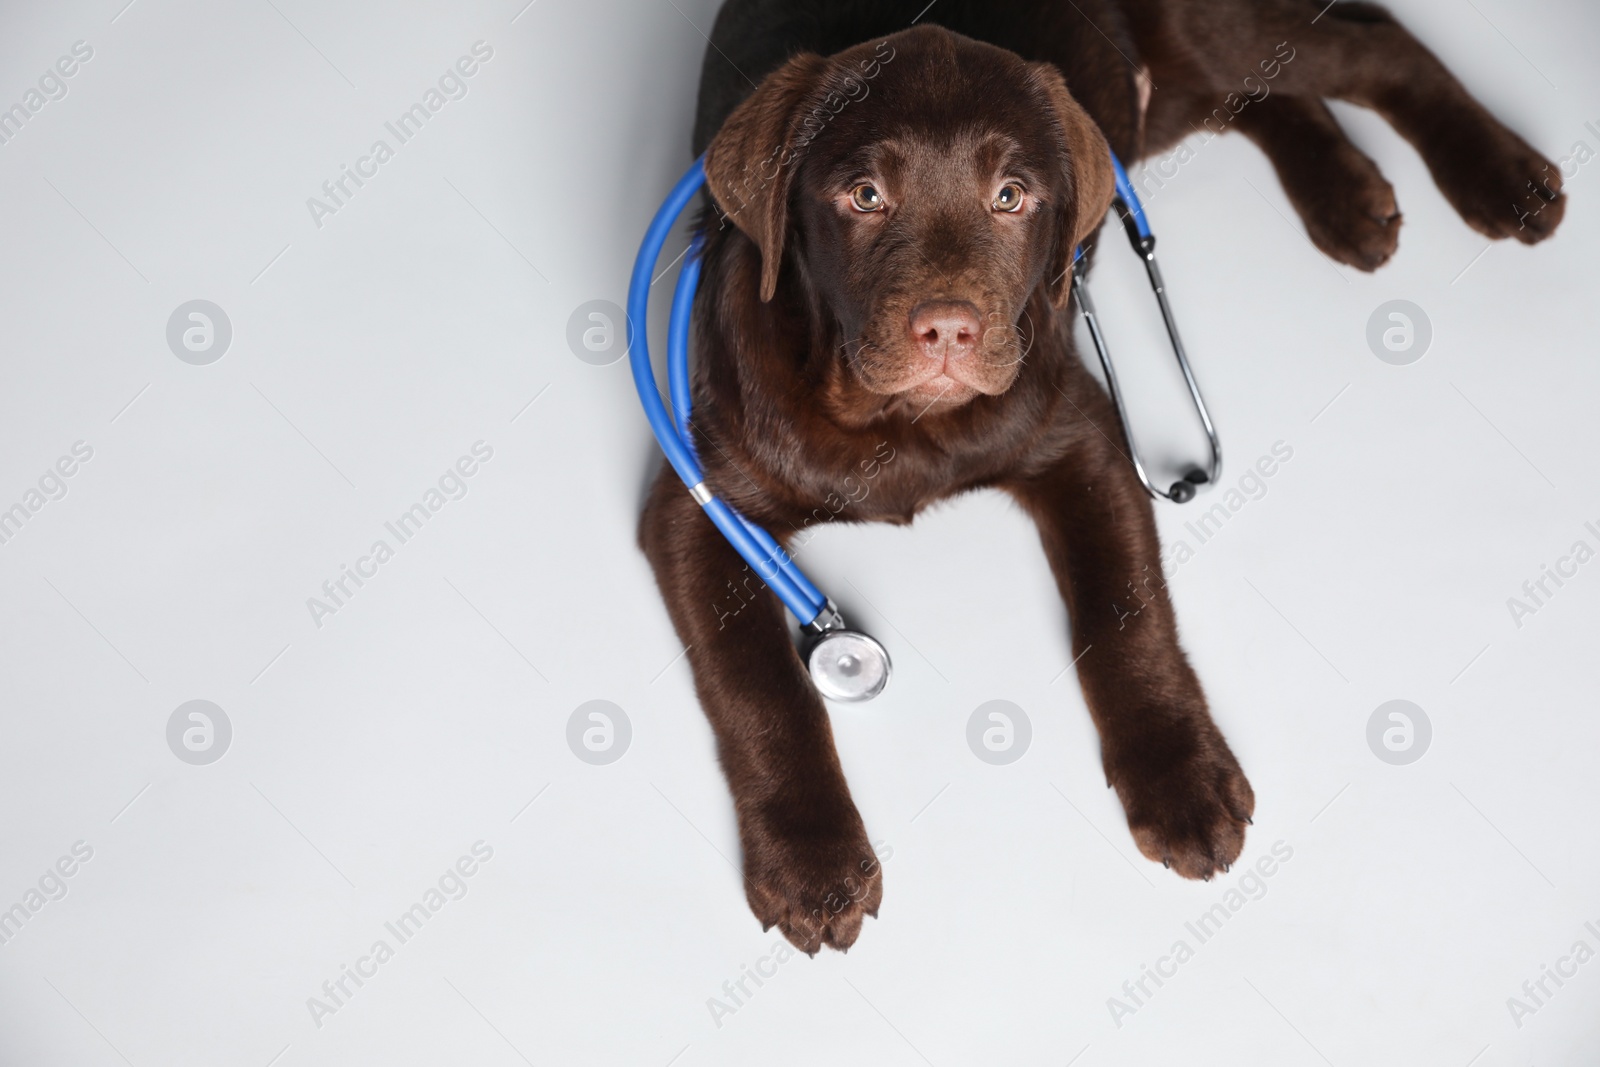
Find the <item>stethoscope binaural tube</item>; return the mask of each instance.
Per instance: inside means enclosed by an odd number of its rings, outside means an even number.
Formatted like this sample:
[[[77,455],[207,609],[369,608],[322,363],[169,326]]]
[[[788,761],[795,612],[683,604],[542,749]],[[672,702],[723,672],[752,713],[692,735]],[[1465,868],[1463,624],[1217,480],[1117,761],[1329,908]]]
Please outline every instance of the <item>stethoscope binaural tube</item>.
[[[664,452],[698,504],[729,542],[803,625],[802,656],[821,695],[840,702],[865,701],[883,691],[893,669],[887,650],[869,635],[848,628],[836,607],[812,583],[771,535],[720,499],[707,486],[693,448],[689,425],[692,398],[688,368],[689,325],[700,271],[700,238],[694,238],[674,291],[668,328],[667,355],[669,389],[677,416],[676,424],[663,405],[652,369],[646,334],[649,291],[656,262],[673,224],[705,182],[703,159],[697,159],[668,195],[647,230],[630,279],[626,323],[632,373],[647,419]]]
[[[1131,245],[1144,263],[1174,354],[1209,442],[1210,460],[1206,469],[1192,468],[1166,491],[1155,487],[1140,458],[1128,412],[1100,322],[1084,278],[1081,249],[1076,252],[1073,265],[1072,288],[1105,374],[1108,388],[1123,425],[1130,460],[1142,484],[1151,495],[1182,503],[1192,499],[1198,486],[1218,483],[1221,467],[1221,443],[1185,351],[1167,295],[1164,282],[1154,254],[1155,239],[1139,199],[1120,160],[1112,152],[1111,159],[1115,177],[1115,201]]]

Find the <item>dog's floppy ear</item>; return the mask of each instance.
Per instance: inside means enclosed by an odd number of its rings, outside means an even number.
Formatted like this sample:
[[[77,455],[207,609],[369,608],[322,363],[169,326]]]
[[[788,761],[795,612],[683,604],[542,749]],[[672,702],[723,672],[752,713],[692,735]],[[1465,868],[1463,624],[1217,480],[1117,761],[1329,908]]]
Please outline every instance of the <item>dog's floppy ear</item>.
[[[1097,125],[1070,93],[1059,70],[1051,63],[1031,64],[1039,84],[1049,101],[1060,129],[1065,169],[1071,183],[1070,195],[1058,207],[1059,230],[1056,256],[1050,272],[1051,298],[1056,307],[1066,306],[1071,290],[1071,269],[1075,248],[1101,224],[1112,201],[1115,185],[1108,144]]]
[[[760,250],[762,261],[760,299],[767,302],[774,295],[783,257],[788,219],[787,203],[795,169],[801,150],[797,118],[805,100],[816,87],[828,61],[819,55],[803,52],[766,77],[754,93],[743,101],[729,116],[707,148],[704,163],[709,189],[722,215],[752,239]]]

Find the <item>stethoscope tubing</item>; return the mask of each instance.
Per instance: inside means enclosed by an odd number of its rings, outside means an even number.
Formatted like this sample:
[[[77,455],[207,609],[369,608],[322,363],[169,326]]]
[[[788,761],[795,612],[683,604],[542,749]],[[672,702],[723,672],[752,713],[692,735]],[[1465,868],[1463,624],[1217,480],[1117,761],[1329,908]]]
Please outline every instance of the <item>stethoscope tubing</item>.
[[[669,319],[667,343],[667,365],[669,389],[680,437],[693,455],[694,447],[690,424],[692,393],[689,366],[689,343],[693,304],[701,271],[700,255],[703,239],[697,234],[690,245],[675,288]],[[795,614],[805,622],[812,621],[825,605],[827,599],[805,575],[783,547],[763,527],[751,522],[736,509],[730,510],[762,550],[763,558],[759,563],[746,559],[766,578],[770,578],[768,571],[774,567],[780,570],[796,588],[812,612],[808,620],[802,611]]]
[[[749,521],[709,490],[688,433],[690,392],[687,355],[690,314],[700,267],[696,246],[675,290],[668,337],[668,378],[680,421],[676,424],[663,403],[654,374],[648,346],[648,302],[653,272],[674,223],[705,182],[703,158],[696,160],[674,186],[649,225],[634,264],[628,293],[626,330],[631,371],[649,424],[668,460],[707,515],[743,559],[751,566],[804,625],[814,623],[827,607],[826,600],[770,534]]]

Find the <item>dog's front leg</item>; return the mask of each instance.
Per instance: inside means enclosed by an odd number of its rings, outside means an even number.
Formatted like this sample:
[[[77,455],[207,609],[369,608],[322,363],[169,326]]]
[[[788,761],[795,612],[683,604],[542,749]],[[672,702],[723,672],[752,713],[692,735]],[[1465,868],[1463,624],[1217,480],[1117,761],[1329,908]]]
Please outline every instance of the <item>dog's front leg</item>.
[[[1152,507],[1126,460],[1096,435],[1093,442],[1039,475],[1007,486],[1034,518],[1070,617],[1078,677],[1101,739],[1103,765],[1109,784],[1117,790],[1137,845],[1148,858],[1168,864],[1184,877],[1208,879],[1239,856],[1255,800],[1250,786],[1209,712],[1201,687],[1178,642],[1174,616],[1163,578]],[[1107,432],[1117,433],[1108,411]]]
[[[671,469],[664,467],[654,486],[641,521],[640,541],[654,571],[679,637],[686,647],[700,701],[716,735],[721,762],[734,798],[741,837],[747,900],[764,928],[776,924],[791,943],[812,955],[824,944],[845,950],[857,939],[864,915],[876,915],[881,897],[881,871],[844,779],[824,704],[811,683],[788,632],[782,606],[700,510]]]

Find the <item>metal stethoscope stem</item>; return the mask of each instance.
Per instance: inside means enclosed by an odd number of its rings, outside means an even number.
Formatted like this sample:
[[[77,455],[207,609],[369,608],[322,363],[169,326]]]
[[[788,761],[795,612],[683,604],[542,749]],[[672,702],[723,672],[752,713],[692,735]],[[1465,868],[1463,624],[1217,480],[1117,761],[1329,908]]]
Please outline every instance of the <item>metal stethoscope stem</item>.
[[[1112,156],[1116,185],[1114,207],[1118,210],[1133,249],[1140,256],[1159,307],[1172,350],[1209,443],[1210,458],[1206,469],[1192,468],[1165,490],[1158,488],[1151,479],[1138,451],[1132,424],[1101,323],[1085,282],[1082,250],[1074,257],[1072,287],[1105,375],[1108,388],[1122,423],[1132,465],[1149,494],[1182,504],[1193,498],[1198,485],[1215,484],[1221,475],[1222,450],[1218,434],[1189,361],[1167,296],[1166,287],[1154,253],[1156,241],[1131,182],[1116,155]]]

